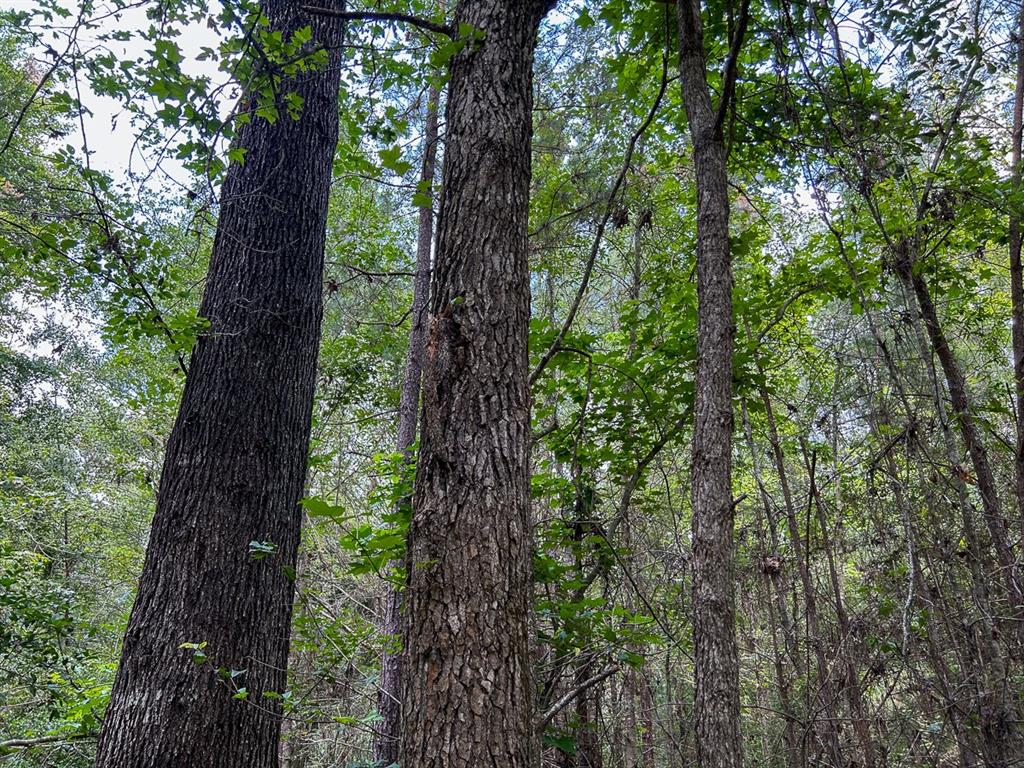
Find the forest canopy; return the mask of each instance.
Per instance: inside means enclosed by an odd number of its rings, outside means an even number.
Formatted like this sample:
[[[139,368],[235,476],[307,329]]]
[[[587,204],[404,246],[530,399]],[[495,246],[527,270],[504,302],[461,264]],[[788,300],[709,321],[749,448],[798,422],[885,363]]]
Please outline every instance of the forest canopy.
[[[0,4],[0,765],[16,768],[357,768],[660,768],[664,767],[1003,768],[1024,764],[1024,287],[1021,168],[1024,103],[1024,5],[981,0],[19,0]]]

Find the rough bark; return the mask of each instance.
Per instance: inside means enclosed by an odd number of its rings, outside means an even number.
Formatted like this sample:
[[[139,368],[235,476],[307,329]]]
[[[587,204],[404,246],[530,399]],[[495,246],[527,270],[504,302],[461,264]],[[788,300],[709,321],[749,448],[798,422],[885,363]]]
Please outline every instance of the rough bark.
[[[549,5],[548,0],[462,0],[454,10],[457,29],[469,24],[484,36],[452,59],[446,110],[446,142],[431,309],[423,372],[423,419],[409,543],[402,760],[403,768],[496,766],[522,768],[532,765],[534,694],[530,675],[529,610],[531,583],[529,477],[530,438],[527,346],[530,299],[527,236],[531,149],[532,65],[538,25]]]
[[[431,255],[433,236],[433,201],[420,207],[419,214],[410,334],[400,395],[397,450],[407,456],[415,442],[420,401],[423,350],[426,336],[426,313],[430,284]],[[382,655],[378,702],[379,722],[374,735],[373,758],[376,765],[389,766],[399,761],[401,717],[401,681],[402,603],[400,591],[389,583],[385,597],[385,616],[383,630],[391,642]],[[420,184],[428,195],[434,181],[438,143],[438,113],[440,93],[438,86],[432,84],[428,94]]]
[[[693,626],[696,693],[694,711],[697,761],[699,768],[740,768],[742,761],[739,721],[739,675],[735,625],[735,555],[733,538],[734,510],[731,491],[732,383],[732,358],[734,335],[726,150],[719,113],[725,101],[715,110],[707,80],[700,6],[696,0],[682,0],[676,5],[680,44],[680,74],[682,97],[691,135],[698,199],[697,224],[697,271],[698,314],[694,436],[692,445],[693,583]],[[737,40],[742,39],[742,25],[737,31]],[[723,99],[729,98],[727,85]]]
[[[169,440],[148,550],[99,744],[96,766],[103,768],[276,766],[281,712],[263,693],[285,689],[295,564],[301,525],[300,499],[303,494],[322,311],[322,278],[326,217],[337,128],[337,97],[341,30],[337,23],[307,18],[294,0],[266,0],[262,7],[273,28],[288,32],[312,23],[315,38],[332,48],[328,67],[293,83],[283,82],[278,91],[296,90],[305,100],[300,120],[283,117],[272,124],[258,118],[242,128],[237,145],[247,150],[245,165],[232,165],[223,187],[219,221],[201,311],[211,326],[195,346],[179,412]],[[206,662],[197,664],[182,643],[205,643]],[[269,556],[252,557],[250,542],[265,542]],[[248,701],[232,697],[240,686],[248,690]],[[225,681],[217,669],[242,671]]]

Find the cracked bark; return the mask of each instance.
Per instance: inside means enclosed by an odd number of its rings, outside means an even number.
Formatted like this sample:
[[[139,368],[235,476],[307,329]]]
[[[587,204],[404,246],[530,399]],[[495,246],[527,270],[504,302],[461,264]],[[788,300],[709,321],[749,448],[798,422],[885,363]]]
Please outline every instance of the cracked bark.
[[[486,35],[453,58],[446,109],[446,140],[431,309],[423,372],[423,420],[408,551],[407,638],[403,667],[402,768],[498,766],[524,768],[532,764],[534,694],[530,671],[531,522],[528,479],[530,438],[527,343],[530,299],[527,240],[532,98],[532,64],[538,26],[550,3],[545,0],[463,0],[455,8],[455,26],[470,25]]]
[[[315,38],[332,51],[326,68],[280,88],[297,92],[305,99],[301,119],[255,120],[242,128],[236,144],[247,149],[246,163],[230,167],[222,190],[220,217],[200,312],[211,324],[195,348],[178,415],[170,436],[146,558],[98,748],[97,768],[224,768],[277,766],[281,717],[279,707],[262,693],[284,691],[301,514],[298,502],[303,494],[322,311],[322,278],[326,216],[337,131],[337,104],[341,25],[307,17],[294,0],[265,0],[262,7],[273,28],[289,33],[311,23]],[[248,701],[233,699],[233,688],[216,674],[217,667],[243,671],[233,683],[248,690]],[[249,555],[251,541],[270,542],[273,554],[260,560]],[[205,642],[206,663],[195,664],[185,642]]]

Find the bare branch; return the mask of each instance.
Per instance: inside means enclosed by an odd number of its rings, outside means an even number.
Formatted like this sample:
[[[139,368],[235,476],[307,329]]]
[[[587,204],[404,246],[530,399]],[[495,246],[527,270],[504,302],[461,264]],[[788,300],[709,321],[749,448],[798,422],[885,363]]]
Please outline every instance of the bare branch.
[[[605,680],[619,670],[619,666],[611,666],[569,690],[549,707],[540,719],[539,725],[540,729],[546,727],[557,714],[583,692]]]
[[[96,733],[89,733],[85,734],[51,735],[32,738],[17,738],[4,741],[0,741],[0,751],[22,748],[29,748],[42,745],[69,742],[74,740],[96,738]]]

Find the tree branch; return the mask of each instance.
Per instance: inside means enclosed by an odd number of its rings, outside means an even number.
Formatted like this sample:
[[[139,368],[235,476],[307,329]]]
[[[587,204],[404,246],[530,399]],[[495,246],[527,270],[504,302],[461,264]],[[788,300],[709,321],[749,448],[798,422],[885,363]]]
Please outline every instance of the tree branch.
[[[302,10],[313,15],[336,18],[347,21],[377,21],[406,23],[423,30],[445,35],[449,37],[455,37],[455,30],[449,25],[436,23],[410,14],[368,11],[341,11],[334,9],[315,6],[302,6]]]
[[[97,734],[93,733],[87,733],[85,734],[55,735],[51,735],[32,738],[17,738],[4,741],[0,741],[0,752],[7,750],[19,748],[29,748],[46,744],[61,743],[81,739],[96,738]]]
[[[720,129],[724,124],[725,118],[733,98],[738,74],[738,62],[749,19],[750,0],[743,0],[737,25],[731,42],[730,49],[723,71],[723,85],[715,120],[716,129]]]
[[[584,298],[608,222],[613,214],[631,164],[638,141],[651,125],[660,107],[669,82],[668,71],[668,58],[666,53],[662,62],[662,76],[657,95],[644,120],[632,135],[628,143],[621,168],[606,202],[606,206],[594,237],[578,290],[568,313],[556,337],[541,358],[529,377],[529,384],[533,386],[552,359],[561,350],[562,345],[571,329]]]
[[[619,670],[618,665],[608,667],[596,675],[584,681],[568,691],[551,705],[543,714],[539,723],[539,729],[545,728],[555,716],[578,696],[585,691],[606,679]]]

